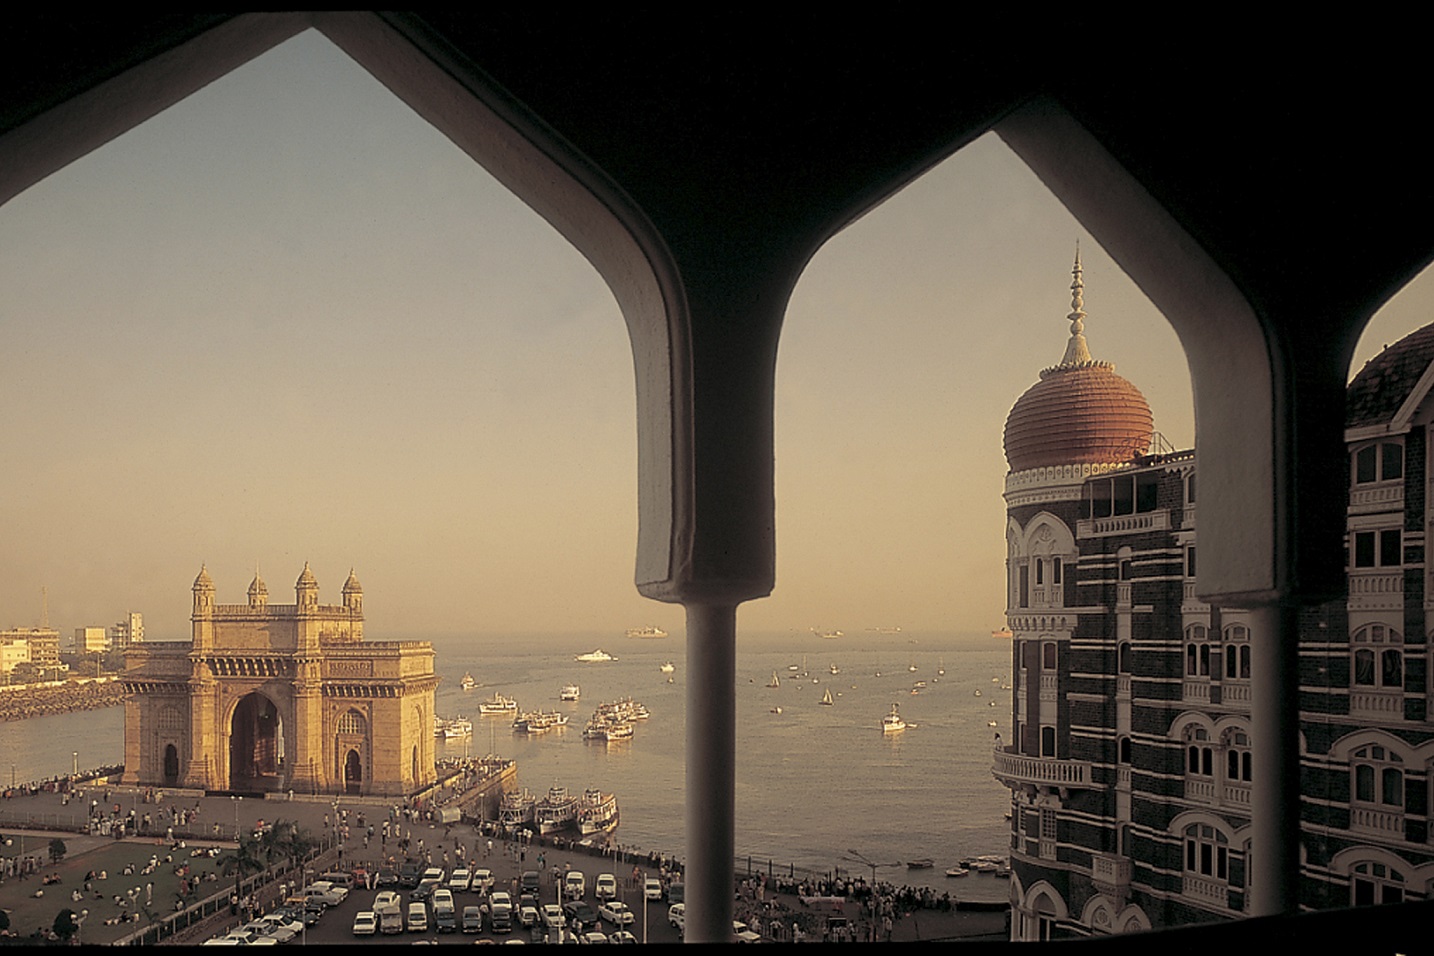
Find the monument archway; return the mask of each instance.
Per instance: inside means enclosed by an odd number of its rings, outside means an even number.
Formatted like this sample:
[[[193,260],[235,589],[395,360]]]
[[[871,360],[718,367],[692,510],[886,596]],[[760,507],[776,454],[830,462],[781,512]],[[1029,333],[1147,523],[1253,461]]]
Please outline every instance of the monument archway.
[[[362,762],[358,750],[350,749],[347,754],[344,765],[344,787],[347,794],[357,795],[361,793],[362,783]]]
[[[178,750],[174,744],[168,744],[165,748],[163,759],[163,778],[165,787],[174,787],[178,785],[180,769]]]
[[[284,767],[283,722],[278,708],[264,693],[252,692],[240,699],[233,712],[230,729],[230,774],[229,789],[239,791],[276,791],[284,789]]]

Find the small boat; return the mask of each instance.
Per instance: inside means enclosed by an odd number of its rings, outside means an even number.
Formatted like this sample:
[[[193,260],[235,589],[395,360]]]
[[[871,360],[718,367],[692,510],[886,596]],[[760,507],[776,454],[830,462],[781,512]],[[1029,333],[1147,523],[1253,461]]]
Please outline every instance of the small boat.
[[[927,682],[922,680],[918,680],[912,685],[916,688],[923,688],[927,687]]]
[[[998,726],[998,722],[995,720],[989,720],[987,726],[993,728]]]
[[[947,869],[945,872],[946,877],[958,878],[968,876],[970,871],[967,869],[958,865]]]
[[[660,672],[666,674],[672,674],[675,670],[675,664],[671,661],[665,661],[660,667]]]
[[[476,681],[469,672],[465,672],[459,683],[462,690],[466,692],[472,690],[476,685]]]
[[[500,805],[499,816],[500,826],[509,830],[533,825],[535,821],[535,809],[537,798],[527,789],[520,791],[511,791],[503,794]]]
[[[782,712],[782,707],[778,706],[771,709],[769,713],[780,715]]]
[[[833,663],[829,665],[829,670],[832,675],[837,675],[840,673],[840,669],[837,664]]]
[[[946,672],[944,665],[944,659],[941,659],[939,663],[938,670],[937,672],[938,676],[944,676]]]
[[[915,860],[907,861],[906,866],[910,869],[925,869],[934,867],[934,861],[930,858],[923,858]]]
[[[1008,640],[1013,638],[1013,631],[1008,627],[1005,626],[995,629],[991,633],[992,637],[998,639],[1004,639]]]
[[[566,788],[554,786],[550,789],[547,796],[536,802],[535,809],[535,818],[540,834],[547,835],[572,825],[577,821],[579,798],[569,794]]]
[[[765,685],[769,688],[779,688],[781,685],[777,674],[774,670],[771,680]]]
[[[982,696],[982,693],[980,689],[978,689],[974,692],[974,696],[978,697]]]
[[[560,701],[579,701],[581,693],[579,685],[570,684],[564,686],[560,691]]]
[[[518,710],[518,704],[515,698],[506,697],[495,691],[494,698],[479,703],[479,711],[481,716],[490,716],[515,715]]]
[[[654,625],[648,625],[643,627],[627,629],[626,636],[630,638],[649,639],[657,639],[669,637],[668,632]]]
[[[816,629],[813,629],[813,633],[817,634],[817,636],[826,639],[835,639],[844,636],[841,630],[820,631]]]
[[[435,716],[435,724],[434,731],[435,737],[446,739],[461,738],[471,736],[472,726],[471,721],[462,717],[451,719],[446,719]]]
[[[834,701],[830,689],[826,689],[822,698],[819,703],[823,705],[834,705]]]
[[[890,734],[899,732],[904,730],[907,726],[906,722],[900,717],[899,712],[898,705],[894,703],[890,712],[882,721],[882,729],[884,734]]]
[[[576,656],[575,660],[579,662],[608,662],[615,661],[618,659],[597,648],[592,652]]]
[[[993,677],[991,680],[992,683],[996,683],[999,684],[1000,682],[1000,678],[998,677]]]
[[[916,665],[914,663],[909,665],[908,670],[913,673],[917,671]]]

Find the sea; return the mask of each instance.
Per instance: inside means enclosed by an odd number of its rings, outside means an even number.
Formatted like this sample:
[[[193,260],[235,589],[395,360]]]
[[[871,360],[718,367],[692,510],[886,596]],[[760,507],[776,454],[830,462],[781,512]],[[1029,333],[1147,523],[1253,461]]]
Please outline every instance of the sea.
[[[976,874],[953,881],[943,871],[965,857],[1009,851],[1009,792],[992,777],[992,743],[998,729],[1009,737],[1012,685],[1010,643],[981,634],[863,631],[830,638],[813,633],[738,633],[736,841],[738,871],[872,874],[899,885],[930,886],[965,899],[1007,899],[1007,881]],[[518,784],[540,795],[557,785],[576,792],[591,786],[617,794],[622,818],[614,839],[626,846],[684,857],[685,654],[683,636],[677,631],[667,638],[643,639],[605,633],[481,635],[435,638],[438,715],[472,719],[472,737],[438,742],[439,758],[495,754],[518,761]],[[23,782],[123,762],[123,707],[8,722],[0,732],[0,770]],[[599,703],[626,696],[643,703],[651,714],[627,741],[584,741],[582,727]],[[533,736],[514,734],[507,718],[478,716],[478,702],[497,693],[517,698],[522,709],[560,710],[570,716],[567,728]],[[882,734],[882,719],[896,705],[909,728],[895,735]],[[577,655],[601,649],[617,660],[600,663],[577,662]],[[582,688],[579,702],[560,702],[559,692],[568,683]],[[932,859],[932,869],[909,869],[906,861]],[[468,693],[458,685],[466,672],[478,682]],[[834,705],[819,703],[829,688]]]

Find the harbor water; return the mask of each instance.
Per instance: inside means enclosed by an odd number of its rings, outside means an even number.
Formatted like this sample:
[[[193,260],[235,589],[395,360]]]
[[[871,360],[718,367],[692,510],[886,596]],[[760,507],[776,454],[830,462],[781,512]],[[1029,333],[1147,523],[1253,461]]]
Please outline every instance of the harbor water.
[[[943,870],[967,856],[1007,852],[1009,793],[991,777],[992,743],[996,729],[1009,736],[1011,667],[1010,644],[985,635],[862,632],[829,639],[810,633],[740,635],[738,653],[736,836],[739,869],[803,870],[871,875],[857,855],[879,865],[877,877],[902,885],[929,885],[966,899],[1006,899],[1007,883],[985,875],[949,880]],[[439,741],[439,757],[494,753],[518,760],[518,783],[541,796],[551,786],[616,792],[622,813],[615,839],[626,846],[684,856],[685,659],[682,635],[652,640],[590,634],[488,636],[436,639],[439,716],[471,718],[473,737]],[[71,772],[77,751],[80,769],[123,762],[123,708],[12,721],[0,736],[0,771],[9,770],[22,782]],[[584,741],[581,729],[599,703],[631,695],[651,712],[627,741]],[[517,699],[522,709],[557,710],[570,716],[567,727],[532,737],[514,733],[507,717],[479,717],[478,703],[498,692]],[[909,727],[885,736],[880,723],[895,703]],[[575,656],[600,648],[618,659],[602,663],[577,663]],[[581,700],[562,703],[558,694],[566,683],[581,686]],[[907,860],[933,859],[933,869],[907,869]],[[466,672],[478,682],[466,693],[458,685]],[[830,689],[833,705],[819,703]]]

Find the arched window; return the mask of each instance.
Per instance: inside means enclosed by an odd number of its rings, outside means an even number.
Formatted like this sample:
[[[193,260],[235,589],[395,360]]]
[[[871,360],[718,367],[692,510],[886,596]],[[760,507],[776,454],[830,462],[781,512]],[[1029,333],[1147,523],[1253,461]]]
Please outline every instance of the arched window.
[[[1226,680],[1249,680],[1251,672],[1251,647],[1249,641],[1249,630],[1245,625],[1234,624],[1224,628],[1224,665],[1224,676]]]
[[[1225,755],[1225,774],[1227,782],[1248,785],[1251,781],[1252,765],[1251,748],[1248,735],[1241,730],[1228,730],[1223,736]]]
[[[1054,727],[1048,725],[1041,727],[1041,756],[1046,757],[1056,757],[1056,731]]]
[[[1398,442],[1382,442],[1369,444],[1355,450],[1351,455],[1352,467],[1352,483],[1356,485],[1367,484],[1383,481],[1401,480],[1403,476],[1404,452],[1403,445]]]
[[[1122,674],[1128,674],[1132,672],[1131,668],[1132,662],[1133,646],[1131,642],[1121,642],[1118,648],[1118,672]]]
[[[1117,759],[1118,763],[1127,765],[1131,763],[1132,747],[1131,738],[1127,735],[1123,735],[1118,739],[1117,754]]]
[[[1389,808],[1404,808],[1404,774],[1402,757],[1382,746],[1370,745],[1355,751],[1351,758],[1351,768],[1353,780],[1352,798],[1355,802]]]
[[[1357,630],[1351,638],[1353,660],[1352,681],[1355,688],[1380,688],[1403,691],[1404,683],[1403,639],[1399,632],[1382,624],[1371,624]]]
[[[1194,875],[1226,883],[1229,877],[1229,842],[1226,835],[1212,826],[1203,824],[1193,824],[1185,828],[1184,836],[1185,850],[1185,870],[1188,875]]]
[[[1207,627],[1202,624],[1193,624],[1185,629],[1185,646],[1186,664],[1185,673],[1187,678],[1209,678],[1211,674],[1211,658],[1212,650]]]
[[[353,735],[362,736],[366,731],[366,721],[360,713],[354,710],[349,710],[339,717],[337,733],[341,735]]]
[[[1363,906],[1405,902],[1405,877],[1395,869],[1383,863],[1371,861],[1357,864],[1351,869],[1351,903],[1356,906]]]
[[[1213,778],[1213,752],[1208,733],[1204,728],[1191,727],[1185,733],[1187,755],[1186,770],[1187,774]]]

